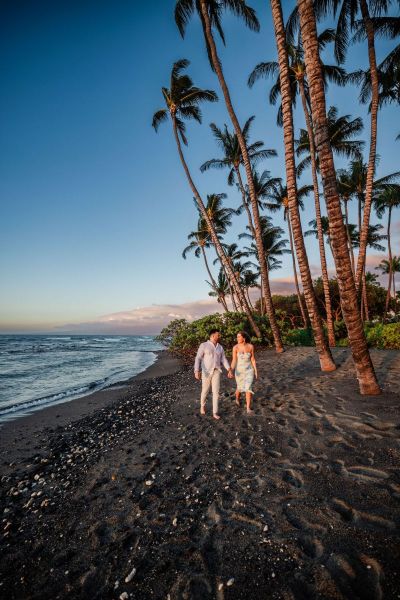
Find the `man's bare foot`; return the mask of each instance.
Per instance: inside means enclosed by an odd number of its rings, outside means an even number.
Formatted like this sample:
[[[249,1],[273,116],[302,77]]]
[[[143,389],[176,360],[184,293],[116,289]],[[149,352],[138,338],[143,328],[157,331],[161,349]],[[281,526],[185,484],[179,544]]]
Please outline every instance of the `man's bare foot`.
[[[205,409],[201,409],[200,412],[200,413],[203,417],[206,413]]]
[[[219,420],[222,418],[217,414],[213,414],[214,419]]]

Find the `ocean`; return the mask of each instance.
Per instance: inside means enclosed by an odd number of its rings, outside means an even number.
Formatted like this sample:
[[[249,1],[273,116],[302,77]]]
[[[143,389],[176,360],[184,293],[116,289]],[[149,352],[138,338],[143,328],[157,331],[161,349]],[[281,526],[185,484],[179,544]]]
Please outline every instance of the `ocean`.
[[[156,360],[155,352],[163,347],[151,336],[71,335],[0,335],[0,423],[28,414],[34,411],[91,393],[130,378],[145,370]]]

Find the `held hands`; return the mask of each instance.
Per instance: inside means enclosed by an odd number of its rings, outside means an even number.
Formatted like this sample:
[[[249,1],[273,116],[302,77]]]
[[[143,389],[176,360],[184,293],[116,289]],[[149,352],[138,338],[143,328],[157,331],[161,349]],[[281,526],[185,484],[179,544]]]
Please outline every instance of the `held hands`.
[[[232,379],[233,378],[233,374],[231,368],[230,370],[229,368],[228,373],[227,375],[229,379]]]

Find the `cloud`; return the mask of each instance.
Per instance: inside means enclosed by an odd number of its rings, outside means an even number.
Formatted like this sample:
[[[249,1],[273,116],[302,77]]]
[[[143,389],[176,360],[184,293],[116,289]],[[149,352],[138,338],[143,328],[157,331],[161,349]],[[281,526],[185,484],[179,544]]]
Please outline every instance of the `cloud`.
[[[209,299],[181,304],[154,305],[147,307],[141,307],[130,310],[103,315],[92,321],[65,324],[56,328],[57,331],[62,332],[119,334],[156,334],[173,319],[184,318],[191,321],[216,312],[221,312],[221,305],[214,300]]]
[[[68,323],[54,328],[55,331],[68,333],[123,334],[156,334],[173,319],[182,318],[192,321],[209,314],[223,311],[222,306],[213,298],[180,304],[153,305],[146,307],[137,307],[131,310],[107,314],[90,321],[75,323]],[[271,280],[271,289],[273,294],[291,294],[295,291],[293,278],[288,277]],[[254,288],[250,293],[251,301],[256,301],[260,295],[260,290]]]

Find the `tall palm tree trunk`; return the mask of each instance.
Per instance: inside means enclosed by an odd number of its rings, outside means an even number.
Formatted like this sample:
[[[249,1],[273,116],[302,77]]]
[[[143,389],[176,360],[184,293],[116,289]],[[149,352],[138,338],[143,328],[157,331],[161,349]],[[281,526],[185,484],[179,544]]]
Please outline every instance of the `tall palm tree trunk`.
[[[344,200],[345,212],[345,221],[347,238],[348,244],[351,260],[351,262],[353,277],[355,277],[355,267],[354,252],[349,230],[348,213],[348,200]]]
[[[252,218],[250,210],[248,204],[245,190],[241,176],[239,167],[234,166],[235,170],[238,180],[238,182],[242,197],[242,203],[246,211],[248,219],[249,227],[254,239],[255,239],[256,235]]]
[[[349,341],[352,353],[361,394],[379,394],[380,390],[368,349],[359,311],[355,284],[352,272],[345,227],[339,197],[337,192],[336,177],[332,151],[329,141],[328,128],[326,113],[325,92],[319,52],[315,16],[313,6],[313,0],[298,0],[297,4],[300,18],[301,32],[303,43],[307,76],[310,92],[312,115],[315,131],[315,146],[318,154],[324,193],[330,226],[330,236],[334,257],[341,300],[341,306],[348,333]]]
[[[228,312],[228,307],[227,307],[224,295],[220,294],[218,292],[218,287],[212,274],[210,270],[204,246],[200,246],[204,260],[206,268],[215,292],[217,292],[218,294],[218,299],[220,303],[222,303],[223,306],[226,312]]]
[[[363,269],[366,258],[367,240],[372,204],[373,181],[375,173],[377,134],[378,108],[379,106],[379,87],[377,61],[376,60],[374,27],[369,14],[368,5],[366,0],[360,0],[360,8],[367,36],[369,65],[371,80],[371,120],[370,143],[368,166],[366,181],[364,210],[362,226],[360,230],[360,245],[357,264],[356,277],[356,285],[358,289],[362,283]]]
[[[246,288],[246,292],[247,298],[249,304],[252,308],[253,310],[254,308],[252,304],[251,301],[249,294],[249,288]]]
[[[309,325],[309,321],[300,291],[297,272],[296,263],[295,252],[294,248],[292,231],[290,221],[289,208],[288,210],[288,227],[290,246],[291,250],[292,260],[293,269],[296,292],[301,313],[304,326],[306,329]]]
[[[252,328],[257,338],[261,338],[261,332],[254,320],[249,306],[241,288],[237,283],[234,273],[224,251],[220,241],[216,233],[200,195],[193,181],[188,167],[183,154],[177,128],[176,119],[172,116],[173,129],[178,151],[184,170],[200,211],[207,224],[209,230],[219,258],[232,282],[234,290],[238,297],[246,308],[246,314]]]
[[[217,285],[210,270],[204,246],[200,246],[207,271],[211,281],[212,285],[215,291],[217,289]]]
[[[391,225],[391,213],[393,207],[389,206],[388,211],[387,237],[388,241],[388,253],[389,271],[389,275],[388,286],[385,305],[385,319],[389,309],[391,292],[392,284],[392,276],[394,285],[393,266],[392,260],[391,239],[391,231],[390,233]]]
[[[328,340],[331,347],[336,346],[332,313],[331,296],[329,286],[329,280],[326,257],[323,233],[321,215],[319,192],[317,173],[315,145],[313,128],[306,100],[304,85],[304,81],[301,77],[298,81],[299,85],[303,109],[305,117],[310,145],[311,166],[315,207],[317,229],[321,266],[325,305],[327,320]]]
[[[294,153],[294,134],[292,112],[292,100],[290,88],[290,81],[285,30],[280,0],[270,0],[274,25],[280,73],[280,87],[282,103],[286,175],[288,195],[289,211],[293,235],[302,282],[304,295],[313,330],[315,342],[322,371],[333,371],[336,367],[324,335],[322,320],[320,315],[314,290],[304,241],[297,199],[296,172]]]
[[[365,274],[365,267],[364,265],[362,284],[362,291],[363,305],[365,321],[369,321],[369,310],[368,301],[367,288]]]
[[[279,329],[277,324],[267,272],[266,263],[262,242],[260,220],[257,198],[255,192],[250,161],[246,144],[237,118],[231,100],[230,95],[222,70],[211,28],[210,18],[208,13],[206,0],[200,0],[200,4],[201,12],[204,24],[204,32],[210,52],[211,60],[223,93],[227,109],[238,139],[242,155],[247,178],[252,208],[254,226],[255,230],[255,238],[260,265],[261,281],[265,303],[273,337],[276,351],[279,353],[283,352],[283,346]]]

